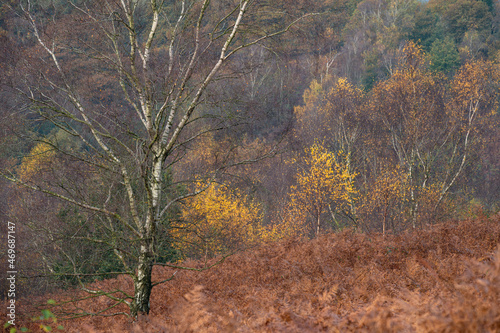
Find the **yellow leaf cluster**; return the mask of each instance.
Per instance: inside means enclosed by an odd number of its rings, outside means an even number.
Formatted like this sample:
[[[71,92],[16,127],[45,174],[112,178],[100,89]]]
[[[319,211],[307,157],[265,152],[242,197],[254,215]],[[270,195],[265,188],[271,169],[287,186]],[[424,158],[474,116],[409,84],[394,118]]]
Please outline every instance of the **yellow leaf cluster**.
[[[337,80],[333,87],[329,90],[327,98],[331,100],[333,96],[336,99],[345,99],[353,104],[360,100],[363,96],[363,91],[358,87],[349,82],[348,78],[341,77],[337,79]]]
[[[322,118],[323,114],[324,97],[325,93],[321,84],[314,80],[313,79],[308,89],[306,89],[303,95],[304,105],[302,106],[296,106],[294,109],[294,113],[298,126],[297,136],[302,136],[308,133],[313,133],[317,130],[316,126],[320,123],[324,123]]]
[[[425,67],[425,55],[421,48],[409,41],[401,53],[402,59],[398,67],[388,79],[378,83],[373,90],[372,98],[369,104],[374,116],[382,123],[385,129],[393,136],[397,136],[400,143],[406,148],[414,146],[418,142],[426,142],[435,137],[429,134],[437,128],[441,130],[445,128],[445,124],[435,125],[443,121],[443,114],[441,102],[444,98],[444,88],[438,84],[441,80]]]
[[[186,200],[181,216],[181,221],[175,225],[172,234],[176,243],[176,247],[186,255],[194,257],[198,256],[214,256],[221,253],[250,245],[260,240],[263,229],[260,223],[262,215],[259,205],[237,191],[230,189],[224,185],[211,185],[199,194]],[[201,189],[206,186],[201,182],[197,185],[197,189]]]
[[[333,206],[337,210],[341,210],[349,206],[354,200],[357,190],[354,188],[353,179],[355,175],[350,171],[346,163],[347,157],[341,152],[337,155],[329,151],[319,143],[315,143],[310,147],[305,149],[303,158],[292,160],[302,167],[297,176],[297,184],[291,187],[290,198],[291,209],[301,214],[305,212],[312,217],[317,225],[317,233],[319,232],[320,216]]]
[[[35,145],[31,150],[29,154],[23,158],[21,163],[17,171],[18,175],[21,180],[26,182],[31,180],[37,175],[45,168],[49,166],[50,162],[54,160],[56,154],[52,147],[46,143],[40,142]]]

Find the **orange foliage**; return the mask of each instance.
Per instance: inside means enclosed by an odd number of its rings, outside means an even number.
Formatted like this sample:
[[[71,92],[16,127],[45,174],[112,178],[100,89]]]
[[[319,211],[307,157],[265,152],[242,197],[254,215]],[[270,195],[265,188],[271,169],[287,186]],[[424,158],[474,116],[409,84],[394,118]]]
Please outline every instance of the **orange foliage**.
[[[208,271],[198,272],[179,271],[174,280],[153,289],[150,315],[133,322],[125,317],[89,317],[62,322],[67,332],[218,332],[231,331],[264,332],[495,332],[500,330],[498,319],[500,315],[500,253],[497,249],[500,238],[500,214],[490,219],[451,222],[434,226],[426,231],[417,231],[400,235],[360,234],[348,231],[338,234],[323,235],[310,241],[292,239],[264,246],[230,257],[222,264]],[[121,276],[116,279],[98,282],[99,286],[128,291],[133,287],[129,278]],[[79,302],[78,307],[93,310],[102,308],[109,301],[104,297]],[[176,270],[168,268],[155,268],[152,280],[157,281],[171,276]],[[204,263],[191,261],[184,264],[197,268]],[[58,299],[69,296],[58,295]]]
[[[439,85],[436,77],[426,68],[425,55],[419,46],[409,41],[401,52],[401,58],[399,66],[387,80],[381,82],[374,88],[370,106],[377,118],[383,125],[392,139],[395,151],[401,163],[409,163],[408,159],[415,147],[420,146],[427,148],[440,138],[441,131],[447,129],[441,125],[442,119],[442,95],[443,91]]]
[[[384,235],[389,227],[394,230],[404,220],[404,208],[409,199],[409,185],[401,168],[397,167],[392,169],[387,165],[380,173],[373,184],[367,188],[366,193],[360,197],[360,203],[357,208],[358,217],[362,220],[363,226],[370,231],[369,223],[382,223],[382,228],[381,230]],[[378,225],[376,225],[376,230],[380,230]]]
[[[498,70],[490,63],[482,61],[467,63],[458,70],[452,81],[430,71],[426,62],[426,56],[420,47],[412,42],[408,42],[401,52],[399,66],[388,79],[377,84],[373,91],[369,107],[381,129],[380,136],[373,141],[383,141],[385,146],[395,158],[391,165],[399,165],[406,174],[410,194],[406,205],[400,207],[400,214],[408,207],[407,214],[413,228],[432,221],[437,215],[439,205],[447,200],[449,190],[458,183],[457,179],[463,175],[465,167],[469,162],[472,147],[480,142],[479,132],[484,131],[497,107],[498,81]]]
[[[339,78],[331,82],[327,82],[323,85],[316,81],[312,81],[309,88],[304,92],[304,105],[295,107],[294,112],[297,123],[295,134],[297,139],[307,144],[312,144],[314,139],[318,137],[326,141],[333,146],[348,153],[352,152],[354,142],[360,137],[360,122],[363,117],[360,107],[363,101],[364,93],[357,87],[352,84],[345,78]],[[330,89],[324,88],[331,84]]]
[[[451,83],[451,98],[447,106],[446,111],[456,129],[462,135],[468,131],[472,127],[479,127],[474,124],[483,125],[493,125],[490,121],[498,107],[498,90],[500,86],[500,68],[489,61],[478,60],[464,64],[457,72]]]

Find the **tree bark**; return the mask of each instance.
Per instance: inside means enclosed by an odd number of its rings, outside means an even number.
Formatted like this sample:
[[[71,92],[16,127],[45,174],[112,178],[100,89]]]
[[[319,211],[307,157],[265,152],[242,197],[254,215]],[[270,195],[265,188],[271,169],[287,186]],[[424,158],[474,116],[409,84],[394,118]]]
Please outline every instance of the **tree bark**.
[[[152,289],[152,278],[153,256],[149,249],[152,244],[149,246],[141,246],[145,251],[140,254],[137,269],[137,274],[134,279],[134,299],[131,305],[131,316],[136,319],[139,314],[149,314],[150,308],[150,297]]]

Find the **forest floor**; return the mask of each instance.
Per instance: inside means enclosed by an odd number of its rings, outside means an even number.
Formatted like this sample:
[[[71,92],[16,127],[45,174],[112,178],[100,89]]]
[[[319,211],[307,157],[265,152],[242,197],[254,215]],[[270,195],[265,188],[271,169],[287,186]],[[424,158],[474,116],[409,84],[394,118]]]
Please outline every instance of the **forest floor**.
[[[350,231],[326,234],[312,240],[293,239],[266,245],[233,255],[216,267],[202,272],[178,271],[174,279],[154,288],[151,299],[151,313],[133,322],[125,316],[101,317],[89,317],[59,322],[67,332],[344,332],[500,332],[500,213],[495,216],[443,223],[399,235],[361,234]],[[124,277],[94,283],[98,285],[132,291],[131,281]],[[80,301],[78,307],[96,311],[112,304],[108,298]],[[153,271],[153,281],[169,278],[177,270],[160,266]],[[200,268],[201,262],[191,261],[182,264]],[[37,331],[35,324],[30,324],[31,331]]]

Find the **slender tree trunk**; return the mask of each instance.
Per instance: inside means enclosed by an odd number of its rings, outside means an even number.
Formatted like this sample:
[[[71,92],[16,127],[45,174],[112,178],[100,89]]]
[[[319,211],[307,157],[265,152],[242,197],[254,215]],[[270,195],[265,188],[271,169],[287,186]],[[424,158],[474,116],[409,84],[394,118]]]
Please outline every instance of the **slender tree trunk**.
[[[410,216],[412,220],[412,228],[415,229],[416,227],[416,216],[418,205],[416,202],[414,190],[414,177],[413,173],[414,157],[414,151],[412,150],[410,163],[409,168],[410,191],[411,202],[410,215]]]
[[[141,252],[139,259],[137,270],[137,274],[134,280],[134,299],[131,308],[131,314],[134,319],[140,314],[149,314],[150,306],[150,298],[152,287],[152,278],[153,256],[150,250],[151,244],[145,244],[141,246]]]
[[[383,226],[383,235],[385,238],[386,227],[387,211],[387,207],[388,206],[384,207],[384,211]]]
[[[316,237],[318,237],[320,232],[320,216],[318,213],[317,220],[317,224]]]
[[[137,268],[137,273],[134,279],[134,299],[131,308],[131,313],[132,317],[136,318],[138,314],[149,314],[150,306],[150,298],[152,287],[152,270],[154,259],[155,236],[156,232],[156,224],[159,218],[159,207],[161,198],[163,161],[162,155],[157,153],[153,161],[151,178],[149,179],[150,193],[148,207],[149,205],[149,213],[142,230],[142,238],[139,258]]]

